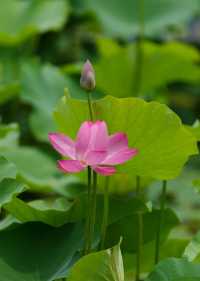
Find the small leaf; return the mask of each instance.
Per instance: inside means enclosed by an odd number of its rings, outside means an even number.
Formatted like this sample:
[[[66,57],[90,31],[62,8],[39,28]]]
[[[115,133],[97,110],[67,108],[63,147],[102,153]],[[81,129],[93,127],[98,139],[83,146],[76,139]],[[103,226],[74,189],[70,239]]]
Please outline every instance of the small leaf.
[[[84,280],[91,281],[124,281],[124,273],[123,262],[121,253],[120,249],[120,245],[118,245],[108,250],[90,254],[84,257],[77,262],[73,267],[69,275],[68,280],[71,281],[86,281]]]

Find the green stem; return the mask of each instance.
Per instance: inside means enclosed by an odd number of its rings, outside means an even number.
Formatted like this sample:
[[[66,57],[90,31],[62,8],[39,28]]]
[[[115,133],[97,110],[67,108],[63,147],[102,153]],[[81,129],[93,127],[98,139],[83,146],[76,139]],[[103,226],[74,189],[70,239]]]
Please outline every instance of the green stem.
[[[86,255],[88,254],[89,242],[89,234],[91,226],[90,227],[91,223],[91,198],[92,190],[92,186],[91,182],[92,178],[91,168],[89,166],[88,168],[88,210],[86,222],[85,233],[85,241],[84,254]]]
[[[91,245],[91,241],[92,217],[92,206],[93,202],[92,193],[92,172],[90,167],[88,165],[88,212],[85,229],[85,241],[84,254],[87,255],[90,251]],[[94,119],[93,109],[92,106],[91,93],[89,90],[87,93],[88,100],[88,104],[90,119],[92,122]]]
[[[139,28],[138,39],[136,45],[136,60],[135,65],[134,84],[134,95],[137,96],[140,94],[141,87],[142,83],[142,79],[143,61],[143,51],[142,47],[144,36],[145,21],[144,18],[144,0],[137,0],[138,6],[138,18]]]
[[[97,174],[94,170],[93,173],[93,187],[91,196],[92,200],[91,199],[92,203],[90,223],[89,239],[89,243],[88,252],[91,252],[93,238],[95,226],[96,216],[96,208],[97,186]]]
[[[142,251],[143,243],[143,216],[141,212],[139,213],[138,214],[138,245],[137,252],[136,269],[136,281],[139,281],[140,280],[141,266]]]
[[[136,176],[136,193],[139,198],[140,194],[140,185],[141,187],[140,182],[140,177],[138,176]]]
[[[138,219],[138,244],[136,256],[136,281],[138,281],[140,280],[141,266],[142,250],[143,244],[143,214],[140,212],[139,211],[137,215]],[[141,189],[140,178],[138,175],[136,178],[136,185],[137,195],[139,199],[141,195]]]
[[[101,233],[101,239],[100,250],[104,249],[106,235],[108,222],[109,208],[109,177],[106,177],[106,180],[104,190],[104,202],[103,217]]]
[[[156,265],[159,261],[160,255],[160,246],[161,234],[161,230],[163,223],[163,218],[165,207],[166,200],[167,182],[165,179],[163,182],[162,189],[162,191],[160,203],[160,213],[159,217],[158,226],[156,237],[156,241],[155,256],[155,263]]]
[[[87,92],[88,102],[89,112],[91,121],[94,121],[94,115],[92,105],[91,92],[89,91]]]

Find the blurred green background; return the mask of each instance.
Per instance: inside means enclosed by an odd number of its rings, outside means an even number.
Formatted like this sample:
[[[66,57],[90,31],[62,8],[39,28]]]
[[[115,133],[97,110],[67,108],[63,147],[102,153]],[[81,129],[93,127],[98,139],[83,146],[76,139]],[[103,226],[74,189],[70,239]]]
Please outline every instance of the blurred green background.
[[[1,3],[0,19],[0,114],[2,123],[18,122],[20,129],[20,139],[23,144],[45,144],[47,140],[47,133],[54,128],[52,117],[52,111],[59,98],[63,95],[63,88],[67,87],[74,98],[86,98],[79,86],[80,67],[87,57],[94,63],[97,77],[96,98],[108,94],[118,97],[139,96],[148,100],[156,100],[167,103],[170,107],[176,111],[185,123],[192,124],[198,117],[199,112],[200,56],[199,52],[200,36],[200,0],[184,0],[180,1],[172,0],[126,0],[124,4],[121,0],[100,1],[96,0],[8,0]]]
[[[98,99],[106,95],[117,97],[139,97],[149,101],[154,100],[166,104],[175,111],[192,132],[200,139],[200,125],[198,120],[200,116],[200,0],[30,0],[2,0],[0,6],[0,206],[6,206],[1,214],[0,231],[15,223],[38,221],[59,228],[55,229],[41,223],[24,225],[14,231],[0,237],[1,250],[6,247],[4,255],[8,260],[13,254],[12,246],[8,247],[15,236],[17,248],[24,240],[33,246],[31,257],[24,266],[32,269],[32,259],[38,260],[36,248],[41,239],[36,230],[49,237],[47,244],[41,244],[41,251],[47,252],[44,268],[41,260],[41,272],[45,268],[45,276],[52,276],[50,261],[53,262],[52,255],[65,257],[65,253],[72,251],[70,263],[76,260],[75,254],[80,248],[83,228],[79,225],[63,224],[80,220],[76,216],[83,215],[84,205],[77,215],[73,213],[73,200],[84,188],[81,178],[63,175],[57,171],[55,160],[59,157],[50,146],[48,140],[48,132],[56,130],[53,115],[54,108],[64,93],[64,88],[68,88],[71,96],[77,99],[86,99],[86,94],[79,86],[80,72],[84,62],[88,57],[93,64],[96,72],[97,86],[92,98]],[[163,251],[166,256],[181,256],[188,242],[188,238],[196,234],[200,227],[200,157],[193,157],[178,179],[169,182],[169,187],[167,195],[168,203],[177,213],[182,225],[175,228]],[[160,194],[160,183],[155,182],[145,192],[145,199],[157,205]],[[175,215],[168,213],[171,220],[164,230],[166,237],[171,228],[179,224]],[[53,248],[54,235],[60,239],[61,253]],[[143,266],[148,271],[153,265],[145,264],[150,252],[148,243]],[[154,211],[147,214],[145,227],[149,231],[148,218],[151,214],[157,222],[157,215]],[[155,235],[154,225],[151,233],[146,239],[152,243]],[[132,268],[132,258],[127,254],[124,262]],[[60,270],[58,277],[65,276],[60,267],[61,263],[59,259],[55,268]],[[125,176],[119,184],[128,187],[125,192],[134,186],[128,186]],[[17,255],[13,263],[21,269]],[[115,184],[116,192],[122,192],[121,186],[116,186]],[[144,186],[148,185],[150,179],[144,179]],[[23,183],[18,184],[12,179],[16,179]],[[69,248],[71,244],[75,244],[74,249]],[[27,252],[25,244],[23,253]],[[176,247],[171,246],[174,242]]]

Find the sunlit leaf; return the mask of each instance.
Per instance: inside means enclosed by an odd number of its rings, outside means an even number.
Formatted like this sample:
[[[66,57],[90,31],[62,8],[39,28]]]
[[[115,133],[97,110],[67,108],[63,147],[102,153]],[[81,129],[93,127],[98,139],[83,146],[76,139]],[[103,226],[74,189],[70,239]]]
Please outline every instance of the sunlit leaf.
[[[146,102],[141,99],[132,98],[120,99],[110,97],[105,98],[94,102],[95,115],[97,119],[101,119],[107,122],[110,133],[121,131],[127,133],[129,141],[129,146],[139,149],[139,154],[126,164],[119,166],[118,171],[119,173],[152,177],[156,179],[170,179],[177,176],[190,155],[197,153],[196,140],[190,132],[184,127],[176,114],[164,105],[156,102]],[[82,122],[89,119],[88,106],[86,102],[78,101],[64,96],[56,108],[55,117],[59,130],[74,138]],[[70,123],[65,121],[70,119]]]
[[[190,129],[190,132],[192,132],[199,142],[200,140],[200,124],[199,120],[196,120],[194,124],[191,126],[187,125],[189,126],[186,126],[189,131]]]

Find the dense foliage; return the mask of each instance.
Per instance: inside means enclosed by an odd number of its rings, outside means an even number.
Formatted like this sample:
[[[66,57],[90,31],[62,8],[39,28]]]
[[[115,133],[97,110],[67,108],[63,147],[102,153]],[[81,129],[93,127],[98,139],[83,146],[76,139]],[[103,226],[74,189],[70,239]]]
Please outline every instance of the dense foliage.
[[[80,281],[85,280],[94,281],[196,281],[200,280],[200,161],[198,153],[198,142],[200,138],[200,125],[198,120],[200,112],[200,0],[194,0],[108,0],[7,0],[1,2],[0,15],[0,196],[1,217],[0,222],[0,281]],[[84,256],[83,251],[87,234],[85,230],[89,206],[87,198],[87,170],[77,174],[64,174],[57,169],[56,162],[60,157],[49,144],[48,132],[62,132],[74,139],[81,124],[90,118],[88,103],[88,92],[81,88],[79,82],[83,64],[88,57],[93,63],[96,75],[96,88],[91,93],[93,111],[96,119],[105,121],[111,134],[121,131],[127,135],[130,147],[139,149],[138,155],[126,163],[117,167],[117,173],[108,178],[98,175],[97,186],[96,219],[91,252]],[[109,209],[105,235],[102,244],[102,227],[105,223],[106,189],[109,194]]]

